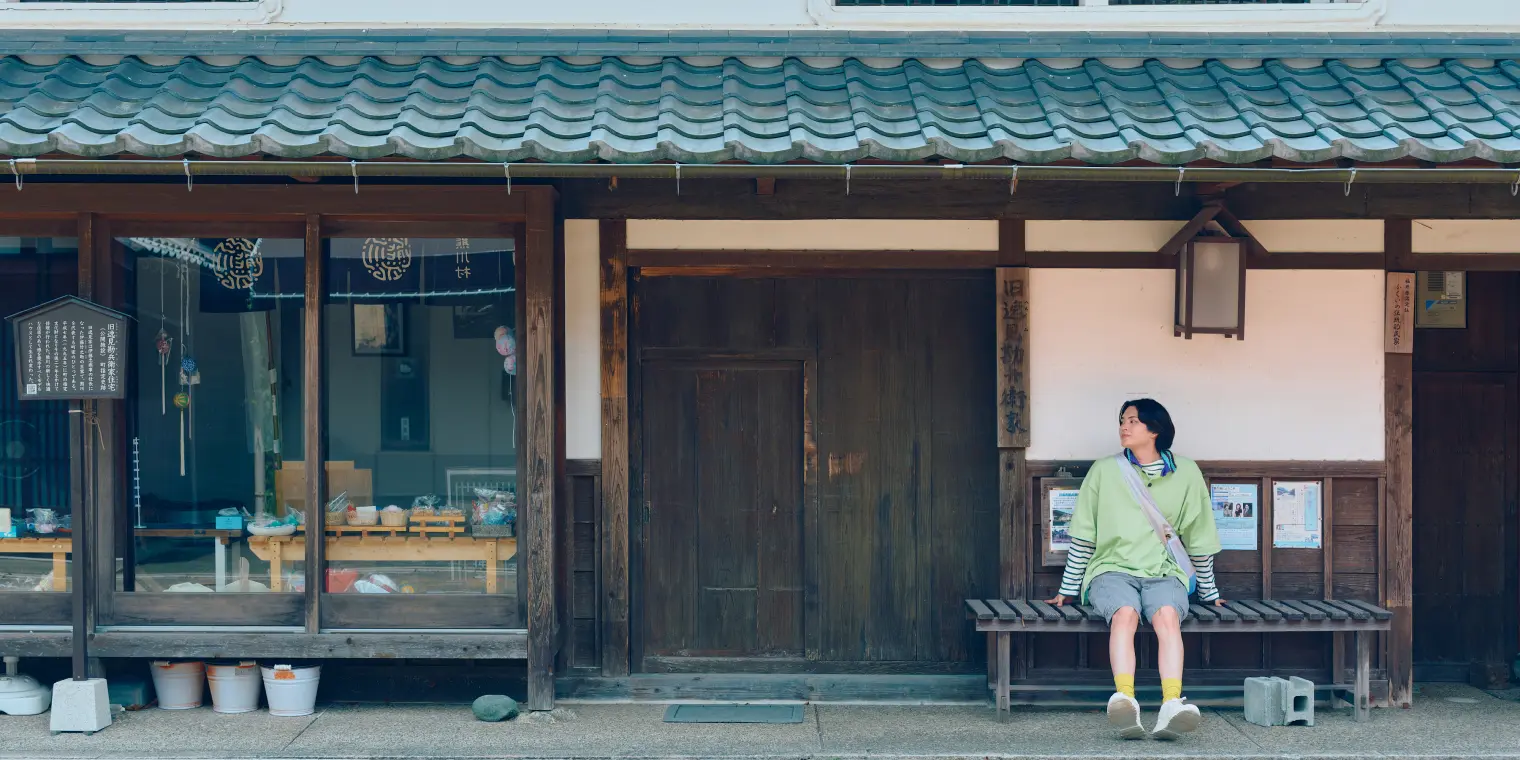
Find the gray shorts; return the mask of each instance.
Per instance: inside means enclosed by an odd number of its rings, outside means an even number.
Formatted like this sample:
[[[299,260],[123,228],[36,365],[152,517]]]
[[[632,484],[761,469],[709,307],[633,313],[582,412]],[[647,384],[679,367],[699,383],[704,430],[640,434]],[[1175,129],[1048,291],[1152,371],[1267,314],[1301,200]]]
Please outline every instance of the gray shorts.
[[[1179,620],[1185,620],[1188,614],[1189,602],[1187,588],[1176,577],[1150,578],[1141,578],[1121,572],[1106,572],[1093,579],[1088,588],[1088,602],[1110,623],[1117,612],[1126,607],[1133,608],[1142,614],[1145,621],[1150,622],[1161,609],[1170,606],[1178,612]]]

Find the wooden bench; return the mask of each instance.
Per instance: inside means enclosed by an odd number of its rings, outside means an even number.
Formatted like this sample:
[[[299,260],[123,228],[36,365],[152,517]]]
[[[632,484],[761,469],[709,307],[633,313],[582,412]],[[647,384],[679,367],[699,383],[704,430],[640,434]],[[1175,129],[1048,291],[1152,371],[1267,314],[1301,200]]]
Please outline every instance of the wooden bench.
[[[1348,685],[1332,684],[1333,690],[1352,691],[1355,719],[1360,722],[1369,719],[1369,674],[1373,634],[1390,630],[1392,612],[1361,601],[1283,600],[1229,601],[1226,606],[1194,604],[1182,625],[1183,632],[1216,633],[1328,632],[1336,635],[1355,634],[1357,655],[1354,684]],[[1069,604],[1059,608],[1041,601],[986,599],[966,599],[967,616],[975,621],[976,630],[988,634],[989,654],[996,654],[995,672],[989,671],[989,688],[993,690],[1000,720],[1009,715],[1011,692],[1011,635],[1015,633],[1099,633],[1108,631],[1106,620],[1091,606]],[[1149,626],[1142,623],[1141,630],[1149,630]]]

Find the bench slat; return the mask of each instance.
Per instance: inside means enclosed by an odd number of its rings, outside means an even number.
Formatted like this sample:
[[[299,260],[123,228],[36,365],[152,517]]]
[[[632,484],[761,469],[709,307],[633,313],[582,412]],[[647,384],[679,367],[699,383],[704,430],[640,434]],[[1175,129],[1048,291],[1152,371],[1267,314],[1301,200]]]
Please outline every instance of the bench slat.
[[[1392,620],[1393,613],[1385,609],[1373,604],[1359,600],[1345,600],[1350,604],[1354,605],[1363,609],[1372,615],[1375,620],[1380,621]]]
[[[1350,616],[1343,610],[1322,600],[1306,600],[1304,604],[1318,609],[1328,615],[1332,621],[1343,621],[1348,620]]]
[[[1020,615],[1004,601],[999,599],[992,599],[987,602],[995,612],[1000,620],[1009,621],[1016,621],[1020,620]]]
[[[1227,601],[1226,604],[1227,609],[1234,613],[1242,620],[1247,623],[1260,623],[1263,617],[1258,613],[1248,608],[1239,602],[1233,601]]]
[[[1197,620],[1200,624],[1212,624],[1217,623],[1220,619],[1213,613],[1215,612],[1200,604],[1191,604],[1190,609],[1193,619]]]
[[[1043,620],[1051,622],[1060,621],[1062,617],[1053,606],[1043,601],[1035,600],[1029,600],[1029,602],[1039,614]]]
[[[1039,613],[1031,606],[1026,602],[1022,600],[1009,600],[1009,602],[1018,612],[1025,621],[1035,621],[1040,619]]]
[[[1305,616],[1302,612],[1287,606],[1275,600],[1262,600],[1261,604],[1268,606],[1280,613],[1284,619],[1290,622],[1300,622],[1304,620]]]
[[[1353,619],[1359,621],[1367,621],[1372,619],[1372,615],[1367,611],[1341,600],[1333,600],[1326,602],[1326,604],[1335,606],[1348,614]]]
[[[1221,621],[1227,623],[1236,623],[1240,622],[1240,616],[1228,608],[1216,606],[1211,602],[1205,604],[1206,607],[1220,617]]]
[[[1079,623],[1083,621],[1084,617],[1081,612],[1076,609],[1070,604],[1059,606],[1054,608],[1061,615],[1066,622],[1075,622]]]
[[[1280,622],[1283,618],[1282,613],[1256,600],[1242,600],[1239,604],[1258,613],[1265,622]]]
[[[1079,608],[1082,613],[1089,621],[1103,623],[1107,622],[1099,612],[1092,605],[1081,605]]]
[[[997,616],[988,605],[981,600],[975,599],[966,599],[966,605],[973,616],[979,620],[989,620],[993,619]]]
[[[1323,621],[1326,617],[1325,613],[1301,601],[1289,600],[1284,600],[1282,603],[1304,614],[1310,621],[1317,622]]]

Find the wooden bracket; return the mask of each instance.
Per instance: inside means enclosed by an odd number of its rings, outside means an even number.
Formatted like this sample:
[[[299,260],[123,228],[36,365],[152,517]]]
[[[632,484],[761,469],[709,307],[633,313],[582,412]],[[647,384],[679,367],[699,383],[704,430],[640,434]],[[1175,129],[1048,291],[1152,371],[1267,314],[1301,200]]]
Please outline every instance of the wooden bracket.
[[[1268,251],[1249,231],[1243,224],[1225,205],[1223,201],[1218,199],[1206,202],[1192,219],[1159,249],[1158,254],[1165,256],[1179,255],[1185,245],[1212,222],[1216,224],[1232,237],[1247,239],[1247,255],[1267,255]]]

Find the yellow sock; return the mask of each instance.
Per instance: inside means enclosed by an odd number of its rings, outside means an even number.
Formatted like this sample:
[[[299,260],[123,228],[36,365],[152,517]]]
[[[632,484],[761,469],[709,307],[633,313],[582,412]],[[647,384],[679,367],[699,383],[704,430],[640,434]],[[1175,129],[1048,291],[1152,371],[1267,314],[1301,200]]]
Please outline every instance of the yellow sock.
[[[1131,698],[1135,698],[1135,678],[1133,674],[1119,674],[1115,673],[1114,678],[1117,692]]]
[[[1182,694],[1182,679],[1162,679],[1163,702],[1180,698]]]

